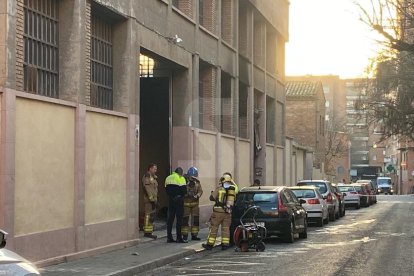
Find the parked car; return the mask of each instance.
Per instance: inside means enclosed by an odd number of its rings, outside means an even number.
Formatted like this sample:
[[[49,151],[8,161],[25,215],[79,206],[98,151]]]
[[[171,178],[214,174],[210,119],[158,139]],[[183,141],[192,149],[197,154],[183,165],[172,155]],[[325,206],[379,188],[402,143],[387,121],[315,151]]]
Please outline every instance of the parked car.
[[[337,186],[339,190],[339,191],[345,194],[344,198],[345,206],[346,207],[352,206],[356,208],[356,209],[360,209],[361,204],[361,200],[359,195],[354,185],[339,185]]]
[[[302,199],[307,202],[302,204],[306,211],[307,215],[308,223],[316,223],[316,225],[321,227],[329,222],[329,218],[328,209],[327,205],[323,197],[318,188],[310,186],[305,186],[301,187],[289,187],[298,199]]]
[[[283,238],[286,242],[293,243],[295,234],[299,234],[299,238],[307,238],[307,215],[306,211],[302,205],[307,202],[302,199],[298,199],[291,190],[284,186],[260,186],[258,187],[248,187],[241,189],[237,196],[232,215],[232,230],[240,224],[240,218],[248,207],[255,205],[260,207],[256,219],[259,225],[267,227],[267,237],[276,236]],[[254,214],[247,214],[244,219],[248,224]]]
[[[390,194],[391,196],[394,192],[392,185],[393,187],[393,185],[390,177],[378,177],[377,180],[377,191],[380,195],[380,193],[384,193],[385,195]]]
[[[333,189],[334,192],[339,202],[339,211],[340,217],[346,216],[345,215],[345,211],[346,212],[345,208],[344,195],[337,187],[337,185],[332,183]]]
[[[7,233],[0,229],[0,275],[26,276],[39,275],[40,274],[34,265],[19,255],[11,251],[4,248],[6,244]]]
[[[340,217],[339,212],[339,202],[335,194],[334,193],[332,186],[330,182],[325,180],[302,180],[297,183],[297,186],[313,186],[319,188],[319,190],[328,206],[329,218],[330,221],[334,221],[336,219]]]
[[[365,179],[366,180],[357,180],[357,182],[358,184],[363,183],[367,184],[370,190],[371,198],[371,203],[377,203],[377,200],[376,195],[378,192],[377,193],[377,188],[373,181],[368,179],[369,180]]]
[[[355,189],[360,197],[360,202],[361,206],[365,207],[369,207],[370,205],[370,195],[368,192],[368,190],[366,184],[359,184],[353,183],[355,184],[351,184]]]

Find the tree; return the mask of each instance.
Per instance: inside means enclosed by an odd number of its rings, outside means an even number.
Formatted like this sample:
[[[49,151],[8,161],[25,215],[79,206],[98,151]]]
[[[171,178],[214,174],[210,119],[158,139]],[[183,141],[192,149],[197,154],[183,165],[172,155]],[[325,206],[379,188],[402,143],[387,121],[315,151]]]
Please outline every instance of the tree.
[[[382,141],[394,135],[400,135],[405,136],[414,142],[414,1],[410,0],[371,0],[368,6],[357,3],[361,11],[362,15],[361,19],[384,38],[383,43],[384,49],[373,62],[371,69],[376,79],[366,80],[361,84],[366,92],[364,96],[359,99],[356,104],[356,108],[362,111],[367,120],[368,124],[373,125],[376,129],[380,128],[383,135]]]
[[[344,156],[348,153],[348,137],[347,130],[345,124],[345,120],[333,120],[328,122],[326,128],[325,153],[325,172],[329,175],[335,175],[336,171],[335,164],[337,160]]]

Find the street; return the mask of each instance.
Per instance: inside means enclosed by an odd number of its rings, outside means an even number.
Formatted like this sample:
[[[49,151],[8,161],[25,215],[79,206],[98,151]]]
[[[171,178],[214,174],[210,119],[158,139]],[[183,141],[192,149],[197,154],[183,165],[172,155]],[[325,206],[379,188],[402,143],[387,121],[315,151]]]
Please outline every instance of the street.
[[[358,210],[348,209],[346,216],[323,227],[310,227],[307,240],[296,240],[294,244],[286,244],[277,239],[267,240],[265,252],[258,253],[251,251],[247,253],[236,252],[232,249],[222,252],[219,247],[210,252],[196,255],[146,273],[141,275],[234,275],[238,274],[261,275],[414,275],[414,196],[386,196],[380,195],[376,205]]]

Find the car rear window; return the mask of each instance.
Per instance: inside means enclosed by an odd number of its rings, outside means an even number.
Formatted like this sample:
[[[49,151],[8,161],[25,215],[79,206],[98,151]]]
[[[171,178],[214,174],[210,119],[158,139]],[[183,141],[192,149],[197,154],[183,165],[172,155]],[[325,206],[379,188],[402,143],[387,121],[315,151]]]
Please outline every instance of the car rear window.
[[[322,182],[301,182],[296,185],[298,186],[313,186],[319,188],[319,189],[322,194],[327,192],[327,187],[326,183]]]
[[[340,186],[338,187],[341,192],[348,192],[355,191],[354,187],[352,186]]]
[[[356,191],[361,191],[364,189],[360,186],[352,186],[354,187]]]
[[[277,193],[275,192],[242,192],[237,195],[236,203],[237,205],[242,204],[253,205],[264,206],[269,204],[274,205],[272,206],[277,205],[278,201]]]
[[[291,191],[295,194],[297,198],[315,198],[316,196],[315,191],[310,189],[309,190],[303,189],[291,189]]]

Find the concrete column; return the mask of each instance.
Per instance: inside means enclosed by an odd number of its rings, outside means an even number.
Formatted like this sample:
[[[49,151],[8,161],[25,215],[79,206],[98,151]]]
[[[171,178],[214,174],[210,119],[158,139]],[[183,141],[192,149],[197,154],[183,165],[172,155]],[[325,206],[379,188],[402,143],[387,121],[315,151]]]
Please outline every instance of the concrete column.
[[[200,128],[199,104],[199,55],[195,53],[192,57],[192,104],[191,102],[192,108],[192,126],[196,128]]]
[[[15,205],[15,152],[16,130],[16,96],[14,90],[5,90],[2,94],[1,109],[0,156],[0,228],[9,233],[8,246],[9,249],[13,249]]]
[[[86,161],[85,157],[86,147],[86,105],[81,104],[76,108],[75,131],[75,176],[74,213],[75,241],[75,249],[77,252],[85,250],[85,180],[85,173]]]
[[[138,59],[139,55],[137,55],[136,50],[138,48],[137,43],[137,38],[136,34],[137,24],[135,20],[128,20],[124,21],[120,21],[113,26],[113,41],[115,42],[113,46],[113,98],[114,102],[113,109],[125,113],[137,114],[136,99],[137,95],[136,78],[139,78],[138,73]]]
[[[88,35],[87,24],[87,0],[73,0],[71,1],[61,1],[59,5],[59,33],[64,35],[60,35],[59,42],[59,98],[65,100],[79,103],[86,104],[86,96],[85,94],[86,82],[89,81],[86,75],[86,63],[90,61],[87,58],[87,41]]]

